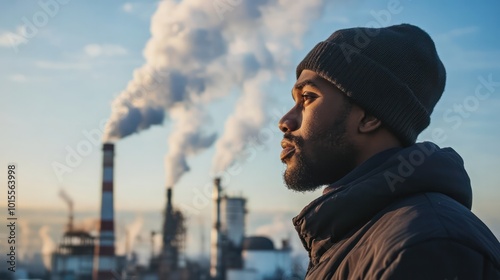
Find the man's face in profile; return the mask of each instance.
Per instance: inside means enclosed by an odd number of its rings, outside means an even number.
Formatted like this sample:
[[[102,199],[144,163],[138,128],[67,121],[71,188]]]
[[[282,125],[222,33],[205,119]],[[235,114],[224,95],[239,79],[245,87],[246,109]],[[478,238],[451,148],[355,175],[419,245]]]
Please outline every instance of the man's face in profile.
[[[349,129],[355,125],[349,126],[349,119],[352,105],[338,88],[312,71],[303,70],[292,90],[292,94],[295,104],[290,111],[283,116],[279,123],[279,128],[285,134],[281,145],[283,149],[280,156],[282,161],[287,166],[284,175],[284,180],[288,188],[297,191],[312,191],[323,185],[332,183],[340,179],[355,167],[356,150],[349,136]]]

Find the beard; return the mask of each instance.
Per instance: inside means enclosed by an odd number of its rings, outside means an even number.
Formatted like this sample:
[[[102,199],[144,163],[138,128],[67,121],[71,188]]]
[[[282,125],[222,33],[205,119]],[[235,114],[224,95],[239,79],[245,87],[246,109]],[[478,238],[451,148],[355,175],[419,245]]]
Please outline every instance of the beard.
[[[347,139],[346,128],[346,124],[347,118],[350,112],[350,107],[346,109],[330,128],[323,131],[320,131],[305,143],[304,138],[285,133],[284,138],[290,140],[296,145],[298,151],[289,159],[295,162],[288,165],[283,175],[284,181],[288,189],[300,192],[313,191],[324,185],[330,184],[342,178],[356,166],[355,160],[357,155],[357,150],[353,144]],[[305,154],[304,149],[306,143],[309,148],[309,152]]]

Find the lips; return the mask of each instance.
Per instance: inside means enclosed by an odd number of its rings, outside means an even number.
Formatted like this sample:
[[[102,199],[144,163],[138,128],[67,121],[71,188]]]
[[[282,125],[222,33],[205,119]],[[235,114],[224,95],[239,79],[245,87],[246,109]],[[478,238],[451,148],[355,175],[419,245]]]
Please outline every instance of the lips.
[[[281,142],[281,145],[283,149],[280,155],[281,161],[285,161],[285,160],[293,155],[296,149],[295,148],[290,142],[284,140],[284,141]]]

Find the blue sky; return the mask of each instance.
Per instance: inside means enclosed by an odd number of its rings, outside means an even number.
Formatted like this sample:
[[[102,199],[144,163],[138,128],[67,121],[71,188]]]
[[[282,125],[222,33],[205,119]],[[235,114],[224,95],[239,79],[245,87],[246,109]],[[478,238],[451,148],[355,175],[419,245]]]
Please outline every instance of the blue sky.
[[[35,1],[11,1],[2,3],[0,11],[0,125],[2,129],[0,163],[5,169],[8,162],[17,162],[19,171],[19,208],[41,210],[66,209],[64,202],[57,196],[61,187],[74,199],[76,211],[98,211],[100,204],[101,154],[99,145],[92,145],[90,150],[73,169],[59,180],[52,168],[54,162],[64,162],[69,149],[76,149],[81,142],[86,140],[85,133],[99,130],[99,124],[111,115],[111,102],[133,78],[133,71],[145,63],[143,51],[150,36],[150,22],[157,5],[155,1],[126,2],[122,1],[70,1],[66,4],[58,4],[58,10],[25,42],[13,47],[10,34],[18,32],[24,18],[33,23],[33,16],[45,10]],[[496,0],[477,3],[450,1],[428,2],[404,1],[334,1],[326,5],[321,15],[310,20],[309,27],[297,46],[290,47],[289,66],[283,76],[273,75],[263,91],[268,110],[284,113],[292,104],[289,93],[294,81],[294,67],[312,47],[338,29],[356,26],[366,26],[378,21],[385,25],[409,23],[422,27],[434,38],[439,54],[447,70],[447,87],[433,114],[431,125],[418,140],[435,140],[440,146],[452,146],[463,156],[473,184],[474,201],[473,210],[500,237],[500,205],[500,172],[499,126],[500,86],[500,44],[498,12],[500,5]],[[115,207],[118,211],[162,211],[165,201],[165,175],[164,159],[169,150],[167,139],[174,128],[168,116],[164,123],[123,139],[116,144],[115,173]],[[297,213],[321,191],[305,194],[291,192],[283,186],[281,175],[284,168],[279,159],[281,137],[275,120],[271,116],[262,127],[276,129],[265,144],[254,147],[257,152],[251,161],[239,162],[239,174],[226,178],[224,185],[229,193],[242,194],[248,198],[249,212],[269,213],[269,222],[277,224],[275,228],[265,227],[269,232],[283,235],[293,230],[288,220],[292,213]],[[175,186],[174,195],[177,203],[186,206],[203,205],[190,215],[195,221],[198,214],[207,219],[210,208],[203,189],[214,178],[211,169],[216,148],[212,147],[187,160],[192,170],[185,174]],[[233,112],[242,90],[235,87],[225,97],[213,100],[206,108],[211,120],[206,124],[208,130],[222,134],[227,117]],[[474,93],[485,81],[494,81],[493,86],[481,88],[481,99]],[[470,109],[461,115],[454,111],[458,103]],[[264,230],[255,224],[249,226],[249,233]],[[287,217],[283,223],[276,223],[276,217]],[[441,137],[433,137],[434,130],[440,130]],[[235,12],[244,5],[235,7],[229,12]],[[5,181],[5,172],[1,172],[0,179]]]

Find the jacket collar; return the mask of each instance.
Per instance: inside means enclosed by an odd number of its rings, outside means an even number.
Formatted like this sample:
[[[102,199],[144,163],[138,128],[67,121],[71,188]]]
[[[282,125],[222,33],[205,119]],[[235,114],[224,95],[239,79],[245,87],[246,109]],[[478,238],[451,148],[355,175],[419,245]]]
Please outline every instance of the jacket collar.
[[[323,195],[318,198],[305,207],[300,214],[293,219],[293,223],[305,248],[309,253],[312,263],[319,260],[324,251],[350,231],[368,221],[377,213],[397,199],[423,192],[440,192],[453,198],[470,209],[472,201],[472,194],[469,178],[463,166],[463,162],[460,156],[451,148],[441,149],[431,142],[422,142],[404,149],[398,148],[387,150],[376,155],[366,161],[341,179],[325,189]]]

